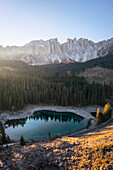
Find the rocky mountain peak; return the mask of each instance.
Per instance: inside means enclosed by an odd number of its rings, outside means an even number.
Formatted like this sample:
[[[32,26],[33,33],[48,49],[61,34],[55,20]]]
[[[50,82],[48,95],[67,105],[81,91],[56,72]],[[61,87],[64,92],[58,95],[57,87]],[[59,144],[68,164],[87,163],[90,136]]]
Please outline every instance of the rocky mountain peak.
[[[2,48],[4,47],[0,46],[0,57],[5,59],[16,60],[21,60],[29,64],[37,65],[41,65],[53,63],[58,62],[56,63],[65,62],[63,61],[68,62],[84,62],[97,57],[103,56],[108,53],[110,49],[113,49],[113,38],[110,39],[106,41],[106,40],[96,43],[90,40],[81,38],[77,40],[76,38],[72,39],[68,38],[66,42],[61,44],[60,43],[57,38],[53,38],[45,41],[43,40],[35,40],[28,43],[23,46],[15,46]]]

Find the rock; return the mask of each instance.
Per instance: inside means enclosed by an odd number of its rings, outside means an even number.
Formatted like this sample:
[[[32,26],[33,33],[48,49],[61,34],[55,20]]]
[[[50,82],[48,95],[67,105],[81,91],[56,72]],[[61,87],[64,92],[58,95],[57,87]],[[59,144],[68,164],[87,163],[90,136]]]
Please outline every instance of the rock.
[[[87,46],[88,48],[89,43],[88,39],[84,39],[83,44],[86,50]]]
[[[59,43],[57,38],[56,38],[45,41],[41,40],[31,41],[32,42],[26,44],[23,46],[12,46],[10,47],[8,46],[4,48],[5,47],[0,46],[0,56],[5,59],[16,60],[21,60],[29,64],[34,65],[41,65],[53,63],[60,63],[64,61],[67,63],[68,62],[84,62],[95,58],[99,56],[102,56],[108,53],[110,49],[113,49],[113,38],[110,39],[106,41],[105,40],[97,43],[94,43],[94,42],[87,39],[85,39],[81,38],[77,40],[76,38],[72,39],[67,38],[67,42],[66,42],[62,44]]]

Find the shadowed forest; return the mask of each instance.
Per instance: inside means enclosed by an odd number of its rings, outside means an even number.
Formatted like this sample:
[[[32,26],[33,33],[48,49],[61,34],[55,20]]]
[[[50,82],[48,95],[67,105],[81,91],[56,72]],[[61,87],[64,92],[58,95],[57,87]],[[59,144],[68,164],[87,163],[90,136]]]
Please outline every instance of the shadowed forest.
[[[1,60],[0,65],[0,110],[17,110],[21,109],[28,104],[43,104],[52,105],[73,106],[77,106],[77,107],[96,104],[103,105],[105,104],[105,99],[109,97],[112,92],[112,84],[108,85],[103,85],[92,83],[90,85],[84,77],[79,77],[76,75],[80,72],[83,72],[86,68],[90,68],[95,66],[99,66],[107,68],[113,68],[112,59],[113,61],[113,54],[109,54],[109,59],[108,56],[89,61],[85,63],[79,63],[61,64],[57,64],[41,66],[30,66],[25,63],[21,61],[13,61]]]

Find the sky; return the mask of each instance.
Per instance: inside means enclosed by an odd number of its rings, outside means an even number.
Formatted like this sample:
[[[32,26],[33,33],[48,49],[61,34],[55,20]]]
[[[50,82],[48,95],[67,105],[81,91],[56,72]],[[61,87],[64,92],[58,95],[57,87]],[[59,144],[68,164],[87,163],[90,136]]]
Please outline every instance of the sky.
[[[59,42],[63,43],[69,38],[87,38],[95,42],[113,37],[113,0],[0,0],[0,45],[6,46],[17,45],[21,46],[33,40],[38,40],[42,39],[45,40],[58,37]]]

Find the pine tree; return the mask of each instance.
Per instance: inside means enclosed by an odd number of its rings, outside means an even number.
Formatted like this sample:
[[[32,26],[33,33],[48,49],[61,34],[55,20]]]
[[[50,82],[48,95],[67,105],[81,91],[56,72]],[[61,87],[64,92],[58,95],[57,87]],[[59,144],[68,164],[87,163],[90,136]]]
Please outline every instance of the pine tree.
[[[26,144],[24,138],[22,134],[21,135],[20,140],[20,144],[23,146]]]
[[[89,127],[91,124],[91,118],[90,116],[88,120],[87,127],[85,128],[89,128]]]
[[[2,143],[6,143],[7,142],[6,133],[5,135],[5,130],[1,121],[0,122],[0,128],[2,136]]]

